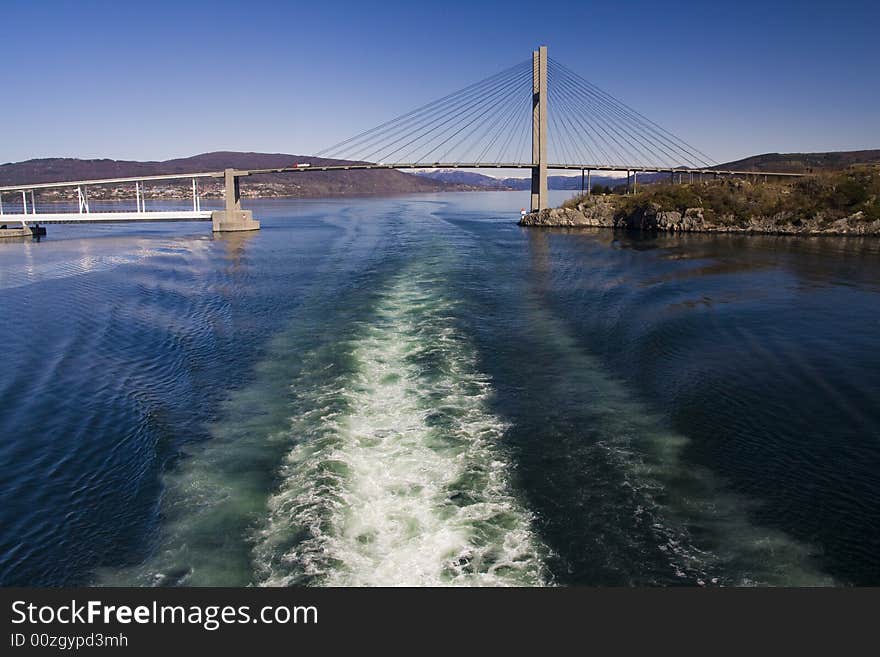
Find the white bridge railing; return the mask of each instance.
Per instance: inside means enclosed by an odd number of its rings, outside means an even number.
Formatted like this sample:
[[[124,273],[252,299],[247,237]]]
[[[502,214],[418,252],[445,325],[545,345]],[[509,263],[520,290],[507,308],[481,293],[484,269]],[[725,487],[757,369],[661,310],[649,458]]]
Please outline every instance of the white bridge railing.
[[[200,178],[223,178],[224,172],[206,172],[202,173],[175,174],[126,178],[87,180],[65,182],[41,183],[0,187],[0,223],[7,221],[19,221],[24,225],[40,223],[74,223],[152,221],[203,221],[211,219],[211,210],[202,210],[201,190],[198,182]],[[147,209],[146,182],[191,180],[192,210]],[[135,204],[135,210],[113,211],[102,209],[95,211],[90,203],[89,186],[110,185],[119,186],[133,183],[132,198]],[[46,205],[54,205],[56,201],[44,202],[39,212],[35,191],[60,188],[76,188],[77,211],[55,211],[55,207],[46,212]],[[4,205],[3,193],[21,194],[21,205],[11,212],[8,203]]]

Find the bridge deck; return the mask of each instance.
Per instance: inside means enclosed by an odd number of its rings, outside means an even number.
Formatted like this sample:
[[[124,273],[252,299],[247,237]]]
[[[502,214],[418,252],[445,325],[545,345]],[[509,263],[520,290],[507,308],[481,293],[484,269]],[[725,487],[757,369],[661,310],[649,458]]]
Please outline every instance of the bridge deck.
[[[145,222],[170,221],[211,221],[211,211],[201,211],[195,178],[224,178],[226,171],[119,178],[26,184],[0,187],[0,192],[17,192],[23,195],[22,212],[5,212],[0,202],[0,223],[19,222],[31,224]],[[83,193],[80,189],[80,211],[70,212],[35,212],[33,191],[43,189],[69,187],[86,188],[92,185],[114,185],[126,183],[179,180],[193,180],[193,211],[147,211],[141,207],[140,195],[137,200],[139,211],[111,212],[90,212]],[[507,163],[447,163],[443,162],[423,163],[383,163],[379,162],[304,167],[299,166],[259,169],[232,170],[235,177],[275,173],[299,173],[314,171],[424,169],[533,169],[532,163],[511,162]],[[622,165],[572,164],[551,164],[546,168],[554,170],[597,171],[626,171],[630,173],[660,173],[696,175],[754,175],[788,177],[798,177],[806,175],[800,173],[681,168],[669,168]],[[31,207],[29,212],[24,196],[29,191],[31,196]],[[140,188],[136,186],[136,194],[140,194]]]
[[[359,163],[355,164],[299,167],[289,167],[235,171],[240,175],[254,175],[258,174],[317,171],[394,169],[534,169],[533,163],[453,163],[435,162],[433,163],[394,163],[390,164],[380,163]],[[574,164],[547,164],[547,170],[580,170],[649,173],[680,173],[684,174],[757,175],[788,177],[802,177],[809,174],[784,172],[725,170],[708,168],[700,169],[678,167],[674,168],[620,165]]]
[[[358,163],[335,165],[315,165],[307,167],[295,166],[274,168],[234,170],[235,176],[244,176],[273,173],[303,173],[311,171],[418,169],[530,169],[535,166],[531,163],[514,162],[508,163],[443,162],[423,163]],[[547,169],[554,170],[582,171],[580,170],[649,173],[724,175],[756,175],[776,177],[802,177],[809,174],[786,172],[728,170],[708,168],[701,169],[678,167],[669,168],[610,164],[548,164]],[[17,192],[52,188],[178,180],[188,180],[196,178],[223,178],[225,171],[214,171],[179,174],[41,183],[0,186],[0,192]]]

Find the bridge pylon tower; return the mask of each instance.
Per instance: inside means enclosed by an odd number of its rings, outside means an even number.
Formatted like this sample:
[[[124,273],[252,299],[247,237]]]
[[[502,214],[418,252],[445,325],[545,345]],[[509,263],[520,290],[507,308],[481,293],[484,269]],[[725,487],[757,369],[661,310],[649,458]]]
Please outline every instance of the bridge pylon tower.
[[[531,199],[530,210],[535,211],[549,208],[547,173],[547,125],[548,121],[547,108],[548,87],[547,82],[547,46],[541,46],[533,52],[532,116],[532,156]]]

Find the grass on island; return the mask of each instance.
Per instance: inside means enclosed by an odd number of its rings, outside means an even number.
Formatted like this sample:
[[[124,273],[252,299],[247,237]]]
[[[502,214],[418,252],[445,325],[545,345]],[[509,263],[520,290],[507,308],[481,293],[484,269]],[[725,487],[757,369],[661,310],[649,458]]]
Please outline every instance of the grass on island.
[[[661,211],[677,211],[683,214],[687,208],[703,208],[706,219],[718,222],[735,222],[755,216],[771,217],[780,213],[789,213],[793,222],[810,219],[820,214],[827,223],[862,212],[862,219],[867,222],[880,220],[880,165],[858,165],[842,171],[824,173],[782,182],[761,182],[740,178],[720,178],[705,182],[680,184],[654,183],[640,186],[636,194],[611,193],[601,196],[580,195],[565,202],[562,207],[575,208],[578,204],[595,202],[600,198],[613,203],[619,216],[627,216],[637,211],[655,206]],[[593,190],[605,193],[612,190]]]

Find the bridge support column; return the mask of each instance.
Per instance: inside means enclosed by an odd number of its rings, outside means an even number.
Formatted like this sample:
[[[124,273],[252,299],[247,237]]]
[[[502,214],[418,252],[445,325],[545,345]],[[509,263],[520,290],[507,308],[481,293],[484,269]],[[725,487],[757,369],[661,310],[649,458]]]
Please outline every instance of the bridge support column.
[[[537,50],[533,51],[533,96],[532,157],[531,198],[530,210],[535,211],[549,208],[547,174],[547,46],[542,46]]]
[[[226,169],[224,173],[225,189],[225,210],[212,212],[212,227],[214,232],[229,232],[259,230],[260,222],[253,220],[252,211],[241,210],[240,184],[239,180],[242,174],[232,169]]]

